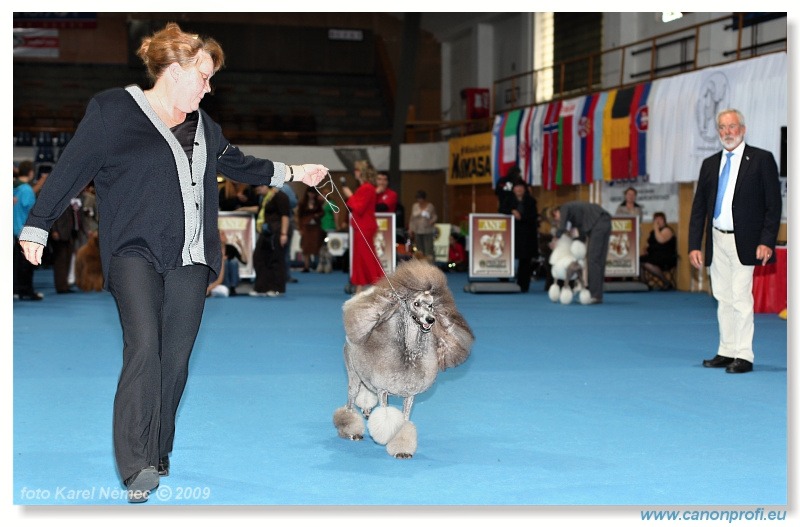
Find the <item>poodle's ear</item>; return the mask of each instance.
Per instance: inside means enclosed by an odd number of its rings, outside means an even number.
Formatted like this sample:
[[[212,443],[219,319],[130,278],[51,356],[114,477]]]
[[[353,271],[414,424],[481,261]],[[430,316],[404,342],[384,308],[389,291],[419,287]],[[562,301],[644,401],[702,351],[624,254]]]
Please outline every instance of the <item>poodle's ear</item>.
[[[392,294],[373,288],[372,290],[358,294],[345,302],[343,306],[343,319],[346,336],[352,342],[358,344],[363,343],[377,326],[389,319],[399,307],[397,300]]]
[[[457,366],[462,363],[468,358],[474,339],[474,335],[469,325],[453,304],[442,309],[437,309],[436,322],[433,326],[432,332],[436,340],[436,347],[438,363],[440,370],[444,370],[448,368]]]

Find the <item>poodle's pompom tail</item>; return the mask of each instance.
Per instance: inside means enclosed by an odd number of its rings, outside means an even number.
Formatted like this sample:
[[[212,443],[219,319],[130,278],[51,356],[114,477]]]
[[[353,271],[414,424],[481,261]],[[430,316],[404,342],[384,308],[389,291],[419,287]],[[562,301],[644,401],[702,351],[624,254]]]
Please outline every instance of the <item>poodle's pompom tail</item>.
[[[371,436],[376,443],[384,445],[388,443],[397,433],[402,428],[404,421],[402,412],[398,409],[390,406],[376,408],[372,413],[368,422],[368,429]]]
[[[359,440],[363,439],[365,428],[363,419],[360,414],[350,408],[345,406],[339,408],[334,412],[333,421],[337,429],[338,435],[343,438],[353,440]]]
[[[387,452],[392,456],[399,459],[404,459],[411,458],[416,451],[417,447],[417,431],[415,425],[410,421],[405,421],[401,428],[387,444]]]
[[[561,304],[570,304],[573,300],[573,291],[568,287],[566,286],[561,289],[560,295],[560,300]]]
[[[376,405],[378,401],[377,395],[361,384],[355,399],[355,404],[360,408],[365,415],[370,415],[371,411]]]
[[[548,291],[548,295],[551,301],[555,303],[559,302],[560,295],[561,289],[555,282],[550,287]]]
[[[587,248],[585,243],[577,239],[572,241],[570,248],[571,253],[577,260],[581,260],[585,257],[587,252]]]
[[[591,295],[590,291],[586,289],[582,289],[579,294],[579,300],[582,305],[586,305],[590,303],[591,303]]]

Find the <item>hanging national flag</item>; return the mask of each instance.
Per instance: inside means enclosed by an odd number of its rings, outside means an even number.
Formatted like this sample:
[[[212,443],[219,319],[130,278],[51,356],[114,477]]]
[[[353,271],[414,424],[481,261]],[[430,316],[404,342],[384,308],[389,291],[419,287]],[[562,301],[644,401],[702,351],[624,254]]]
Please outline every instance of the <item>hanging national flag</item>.
[[[503,142],[503,128],[507,114],[499,114],[495,116],[492,131],[491,156],[492,154],[492,173],[493,187],[496,187],[498,180],[503,176],[500,167],[502,157],[501,153]]]
[[[559,117],[561,101],[555,101],[548,104],[546,113],[543,124],[543,152],[542,177],[543,187],[548,190],[553,190],[556,186],[555,178],[558,153],[558,135]]]
[[[611,121],[604,123],[609,132],[608,138],[609,144],[612,180],[632,178],[630,164],[631,159],[630,140],[630,125],[635,88],[631,87],[618,90],[611,111]]]
[[[522,109],[518,109],[507,112],[502,132],[502,145],[500,149],[500,156],[499,173],[498,178],[504,176],[512,166],[518,165],[519,160],[518,156],[519,152],[518,145],[520,119],[522,114]]]
[[[583,108],[578,125],[578,135],[580,139],[580,146],[579,153],[581,160],[580,183],[589,184],[593,181],[592,175],[593,169],[593,139],[595,128],[593,121],[594,114],[600,95],[596,93],[586,96],[583,104]]]
[[[607,92],[607,98],[605,106],[603,110],[602,139],[602,179],[605,181],[612,181],[611,147],[612,143],[611,134],[612,136],[612,112],[618,91],[617,89],[612,89]]]
[[[547,112],[548,104],[534,106],[534,116],[531,125],[531,150],[530,161],[531,173],[530,177],[531,185],[536,186],[543,186],[542,172],[543,154],[543,123]]]
[[[526,183],[531,184],[532,178],[532,149],[533,135],[532,124],[534,120],[535,112],[535,107],[528,107],[523,109],[520,121],[518,143],[518,165],[521,171],[522,176]]]
[[[604,180],[604,173],[605,161],[603,146],[604,133],[605,111],[610,93],[604,91],[598,95],[593,115],[592,138],[592,181],[600,181]]]
[[[570,185],[579,182],[574,174],[580,171],[579,149],[579,140],[577,122],[582,111],[584,96],[563,101],[559,114],[558,155],[556,170],[556,185]]]
[[[648,106],[648,99],[651,87],[651,82],[636,85],[631,110],[630,137],[631,159],[631,166],[630,177],[647,176],[646,149],[649,111]]]

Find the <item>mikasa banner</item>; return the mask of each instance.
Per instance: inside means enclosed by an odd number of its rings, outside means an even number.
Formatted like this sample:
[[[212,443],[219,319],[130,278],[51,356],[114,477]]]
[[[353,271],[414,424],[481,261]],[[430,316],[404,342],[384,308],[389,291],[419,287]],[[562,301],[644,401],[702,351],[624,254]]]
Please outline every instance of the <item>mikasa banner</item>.
[[[488,132],[449,140],[450,159],[447,174],[446,183],[450,185],[458,185],[492,183],[492,176],[491,171],[492,167],[491,160],[492,134]]]
[[[716,113],[725,108],[736,108],[744,115],[746,128],[745,143],[768,150],[779,163],[781,144],[781,127],[787,126],[788,114],[787,53],[775,53],[762,57],[738,61],[729,65],[715,67],[654,81],[649,100],[649,129],[647,143],[647,155],[650,183],[692,182],[697,180],[702,160],[722,149],[716,129]]]

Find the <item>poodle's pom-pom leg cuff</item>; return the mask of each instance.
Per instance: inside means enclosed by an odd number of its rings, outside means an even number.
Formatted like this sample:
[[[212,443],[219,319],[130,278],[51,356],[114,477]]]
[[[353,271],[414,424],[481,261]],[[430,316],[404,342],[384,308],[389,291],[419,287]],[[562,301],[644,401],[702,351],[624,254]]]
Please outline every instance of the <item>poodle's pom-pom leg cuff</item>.
[[[388,443],[397,433],[402,428],[404,421],[402,413],[399,409],[390,406],[376,408],[371,414],[368,423],[368,429],[371,436],[376,443],[384,445]]]
[[[364,420],[358,412],[345,406],[339,408],[334,412],[333,421],[337,429],[338,435],[343,438],[353,440],[359,440],[363,439],[365,429]]]
[[[573,292],[570,288],[565,286],[561,291],[560,296],[560,302],[565,305],[570,304],[573,300],[573,296],[574,296]]]
[[[363,412],[364,416],[369,417],[373,408],[377,405],[378,399],[377,395],[363,385],[360,385],[359,390],[355,399],[355,403]]]
[[[415,425],[410,421],[406,421],[401,428],[387,444],[387,452],[392,456],[399,459],[407,459],[412,457],[416,451],[417,447],[417,431]]]
[[[553,283],[550,287],[548,291],[548,295],[551,301],[555,303],[559,302],[560,294],[560,287],[555,283]]]
[[[585,305],[591,303],[591,295],[590,291],[586,289],[582,289],[579,294],[579,300],[581,304]]]

